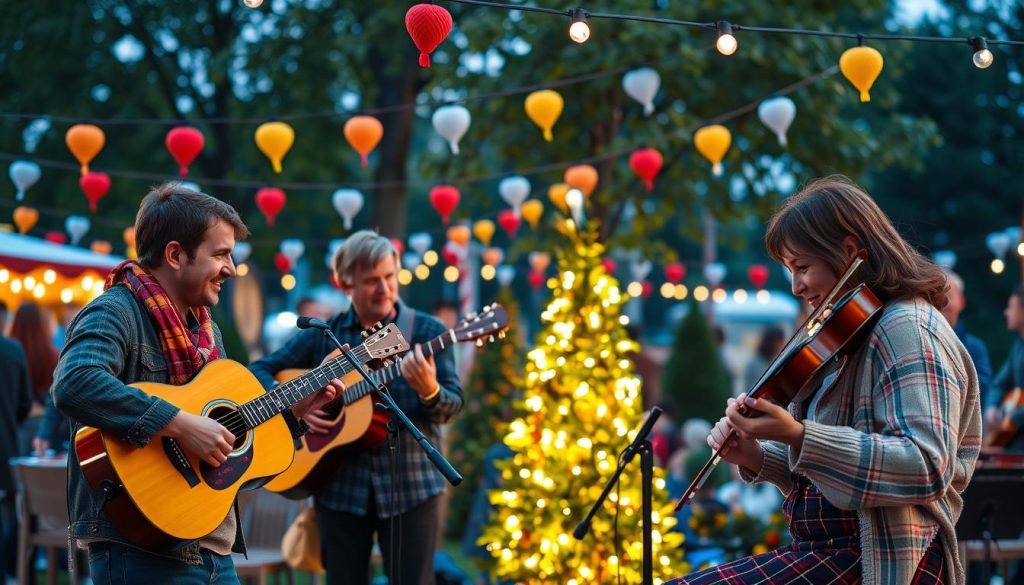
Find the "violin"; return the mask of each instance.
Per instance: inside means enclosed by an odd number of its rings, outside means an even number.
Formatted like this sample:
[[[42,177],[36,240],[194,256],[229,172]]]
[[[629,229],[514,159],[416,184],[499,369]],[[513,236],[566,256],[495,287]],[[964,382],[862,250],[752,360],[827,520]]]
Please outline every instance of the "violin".
[[[748,392],[748,396],[755,399],[767,399],[782,407],[787,406],[810,379],[815,379],[824,365],[833,359],[844,357],[855,350],[880,316],[884,305],[866,285],[860,284],[846,290],[847,284],[856,270],[867,258],[866,251],[859,251],[825,299],[797,330],[777,356]],[[705,464],[676,504],[675,512],[689,503],[721,460],[721,452],[735,437],[736,431],[732,430],[720,447]],[[737,410],[742,416],[755,417],[761,413],[741,404]]]

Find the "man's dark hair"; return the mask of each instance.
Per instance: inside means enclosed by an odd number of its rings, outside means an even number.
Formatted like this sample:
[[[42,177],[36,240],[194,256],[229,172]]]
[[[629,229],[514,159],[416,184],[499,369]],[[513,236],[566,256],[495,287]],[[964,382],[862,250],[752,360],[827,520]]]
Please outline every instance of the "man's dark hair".
[[[143,198],[135,223],[135,238],[139,264],[148,268],[161,266],[164,251],[168,243],[178,241],[190,260],[194,259],[196,250],[203,240],[207,229],[218,220],[223,220],[234,228],[236,240],[242,240],[249,236],[249,231],[235,209],[228,204],[211,196],[185,187],[179,182],[169,182],[155,187]]]

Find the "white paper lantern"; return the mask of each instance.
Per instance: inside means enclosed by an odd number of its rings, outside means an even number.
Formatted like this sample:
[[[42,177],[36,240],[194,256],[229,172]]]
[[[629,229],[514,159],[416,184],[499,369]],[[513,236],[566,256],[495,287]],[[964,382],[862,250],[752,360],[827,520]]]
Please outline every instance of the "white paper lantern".
[[[41,175],[41,170],[38,164],[32,161],[19,160],[11,163],[9,167],[9,175],[17,190],[16,199],[22,201],[27,190],[37,182]]]
[[[289,259],[292,266],[296,266],[297,262],[302,256],[305,250],[305,246],[302,240],[294,238],[283,239],[280,245],[280,252]]]
[[[252,250],[251,244],[243,241],[244,242],[236,242],[233,250],[232,251],[232,258],[235,264],[238,265],[244,263],[250,257]]]
[[[711,262],[704,266],[703,272],[705,281],[713,288],[719,286],[726,276],[727,270],[726,266],[719,262]]]
[[[956,266],[957,257],[956,253],[950,250],[941,250],[935,252],[933,256],[934,261],[938,266],[952,270]]]
[[[648,67],[628,71],[623,78],[623,88],[628,95],[639,102],[644,105],[644,115],[649,116],[654,110],[653,100],[660,86],[660,76],[656,70]]]
[[[433,239],[429,233],[425,232],[418,232],[410,235],[408,239],[409,247],[418,253],[421,257],[425,252],[431,248]]]
[[[335,191],[332,197],[332,203],[336,211],[343,219],[345,230],[352,230],[352,221],[362,208],[364,203],[364,197],[362,193],[353,189],[340,189]]]
[[[649,274],[652,268],[652,264],[649,260],[643,259],[634,259],[630,261],[630,272],[635,281],[643,281]]]
[[[345,243],[345,238],[338,238],[330,241],[324,259],[326,267],[330,270],[334,271],[334,259],[338,249]]]
[[[411,270],[418,266],[421,262],[421,256],[414,252],[407,252],[402,255],[402,266],[403,268]]]
[[[84,237],[91,227],[91,223],[89,219],[85,217],[76,215],[71,215],[66,218],[65,223],[65,229],[68,233],[70,237],[70,241],[71,245],[78,245],[82,237]]]
[[[1011,238],[1003,231],[990,233],[986,238],[986,245],[996,258],[1003,259],[1011,244]]]
[[[461,105],[451,105],[438,108],[432,116],[432,123],[435,130],[448,141],[452,154],[459,155],[459,142],[468,130],[471,123],[471,116],[467,108]]]
[[[513,266],[505,265],[496,266],[496,277],[499,283],[503,287],[507,287],[513,280],[516,274],[516,270]]]
[[[789,98],[785,96],[781,96],[763,100],[758,107],[758,116],[762,123],[775,133],[780,145],[787,146],[787,141],[786,133],[795,118],[796,110],[795,103]]]
[[[499,183],[499,193],[503,200],[514,210],[518,210],[521,204],[526,200],[529,195],[532,187],[526,178],[519,176],[512,176],[504,179]]]

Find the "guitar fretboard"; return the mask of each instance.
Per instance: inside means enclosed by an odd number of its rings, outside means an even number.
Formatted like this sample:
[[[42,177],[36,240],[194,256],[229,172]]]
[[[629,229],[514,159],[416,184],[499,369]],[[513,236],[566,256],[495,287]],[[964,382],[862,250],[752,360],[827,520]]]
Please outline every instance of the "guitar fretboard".
[[[342,396],[344,405],[348,405],[369,394],[373,391],[376,385],[385,384],[401,376],[401,362],[403,358],[398,358],[389,365],[371,372],[370,376],[377,384],[371,385],[364,379],[346,390]],[[454,330],[449,330],[422,345],[422,350],[425,357],[430,357],[457,343],[457,339]]]

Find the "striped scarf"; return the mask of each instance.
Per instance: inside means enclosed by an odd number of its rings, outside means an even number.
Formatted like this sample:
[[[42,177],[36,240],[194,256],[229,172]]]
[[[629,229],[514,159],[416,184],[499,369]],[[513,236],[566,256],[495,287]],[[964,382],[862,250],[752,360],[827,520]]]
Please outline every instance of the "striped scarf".
[[[187,327],[181,315],[157,280],[134,261],[126,260],[111,270],[105,282],[104,290],[123,282],[149,310],[159,330],[162,349],[169,370],[170,384],[180,385],[190,381],[206,363],[221,357],[215,340],[210,312],[207,307],[193,308],[199,322],[198,332],[194,333]]]

